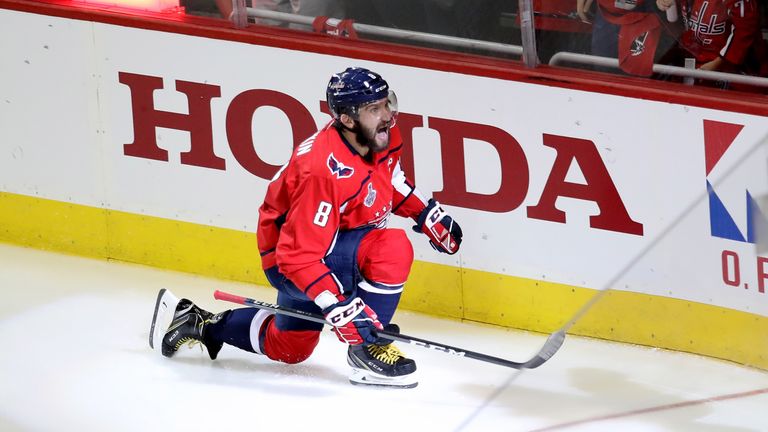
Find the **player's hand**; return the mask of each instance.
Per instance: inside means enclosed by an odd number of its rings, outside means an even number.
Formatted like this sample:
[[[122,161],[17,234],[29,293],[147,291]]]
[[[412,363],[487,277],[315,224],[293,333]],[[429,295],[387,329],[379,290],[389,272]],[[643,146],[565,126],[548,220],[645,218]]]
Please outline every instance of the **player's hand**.
[[[417,220],[417,224],[413,228],[416,232],[420,232],[427,235],[431,246],[437,251],[449,254],[455,254],[459,249],[463,235],[461,228],[444,210],[436,200],[430,199],[426,208],[422,211]]]
[[[336,334],[340,341],[353,345],[376,342],[378,338],[375,330],[382,330],[383,326],[379,321],[376,314],[370,307],[366,305],[362,299],[356,296],[352,296],[330,306],[324,309],[323,313],[327,322],[333,326]]]

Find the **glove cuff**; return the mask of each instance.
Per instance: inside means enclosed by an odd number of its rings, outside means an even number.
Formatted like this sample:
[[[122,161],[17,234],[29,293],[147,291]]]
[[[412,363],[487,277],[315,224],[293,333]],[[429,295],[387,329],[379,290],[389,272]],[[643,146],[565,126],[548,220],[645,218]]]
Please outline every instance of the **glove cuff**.
[[[416,224],[411,228],[417,233],[424,233],[423,229],[427,218],[431,211],[431,210],[440,205],[434,198],[430,198],[426,206],[419,215],[416,220]]]
[[[337,305],[341,301],[336,295],[326,289],[315,297],[314,301],[321,309],[325,313],[330,308]]]

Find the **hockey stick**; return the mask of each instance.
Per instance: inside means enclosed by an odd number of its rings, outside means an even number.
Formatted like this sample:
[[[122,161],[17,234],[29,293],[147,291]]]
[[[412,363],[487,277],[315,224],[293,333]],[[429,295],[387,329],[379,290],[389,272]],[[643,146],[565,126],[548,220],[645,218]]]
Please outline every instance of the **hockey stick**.
[[[564,332],[560,331],[551,334],[539,352],[530,359],[524,362],[516,362],[443,344],[398,333],[394,333],[381,330],[376,333],[384,339],[405,343],[460,357],[465,357],[515,369],[532,369],[540,366],[553,356],[563,343],[565,336]],[[319,323],[328,324],[322,316],[309,313],[299,310],[263,302],[250,298],[240,296],[216,290],[214,294],[214,299],[221,300],[266,310],[271,312]]]

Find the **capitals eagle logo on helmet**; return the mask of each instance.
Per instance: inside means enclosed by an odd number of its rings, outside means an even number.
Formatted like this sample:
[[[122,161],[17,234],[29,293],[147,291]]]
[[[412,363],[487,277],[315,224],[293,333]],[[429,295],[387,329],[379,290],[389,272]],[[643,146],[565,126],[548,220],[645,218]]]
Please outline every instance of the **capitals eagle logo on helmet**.
[[[335,175],[338,179],[347,178],[351,177],[354,173],[354,169],[345,165],[337,160],[332,153],[328,156],[327,164],[331,174]]]

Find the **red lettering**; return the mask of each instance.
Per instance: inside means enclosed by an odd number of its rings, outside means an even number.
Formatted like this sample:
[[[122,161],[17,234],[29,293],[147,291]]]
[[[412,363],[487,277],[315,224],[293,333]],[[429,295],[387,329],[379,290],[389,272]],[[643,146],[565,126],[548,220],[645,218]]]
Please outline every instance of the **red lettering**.
[[[643,225],[631,219],[608,171],[592,141],[555,135],[544,134],[544,145],[554,148],[558,153],[541,197],[537,205],[528,207],[527,211],[528,217],[562,223],[566,222],[566,213],[556,208],[555,203],[558,197],[567,197],[595,202],[599,208],[600,214],[590,217],[590,227],[600,229],[638,235],[643,235]],[[586,181],[586,184],[567,182],[565,178],[572,161],[576,161]]]
[[[765,265],[768,264],[768,258],[762,257],[757,257],[757,266],[758,288],[759,293],[765,293],[765,287],[766,279],[768,279],[768,272]]]
[[[320,108],[321,112],[322,112],[330,116],[331,116],[330,109],[328,105],[327,101],[320,101]]]
[[[423,125],[423,116],[405,113],[398,113],[397,120],[397,124],[401,132],[403,144],[400,160],[402,169],[409,180],[415,181],[413,145],[413,129]]]
[[[522,205],[529,188],[529,167],[523,148],[513,136],[494,126],[430,117],[427,123],[440,134],[443,181],[443,189],[433,194],[435,198],[448,205],[500,213],[512,211]],[[163,79],[159,77],[120,72],[119,81],[130,88],[133,117],[134,141],[124,145],[124,155],[168,162],[168,151],[159,147],[156,138],[156,128],[165,128],[188,131],[190,135],[190,150],[181,154],[181,163],[223,170],[226,166],[225,160],[214,153],[212,128],[211,99],[221,95],[220,86],[176,80],[175,85],[177,91],[187,96],[188,114],[157,110],[154,104],[154,92],[163,88]],[[612,179],[593,142],[588,140],[544,134],[544,145],[554,148],[557,155],[538,204],[527,208],[529,218],[565,223],[567,214],[554,206],[559,196],[596,202],[600,214],[590,216],[590,227],[638,235],[643,235],[643,225],[631,219]],[[244,169],[260,178],[271,179],[280,167],[261,160],[255,148],[252,130],[253,116],[259,107],[268,106],[281,110],[290,122],[294,148],[317,129],[310,112],[297,100],[286,94],[266,89],[254,89],[242,92],[230,102],[226,115],[226,134],[233,156]],[[489,194],[468,191],[464,149],[466,140],[482,141],[491,145],[496,152],[501,169],[499,190]],[[399,112],[398,119],[403,141],[401,157],[402,168],[410,179],[414,179],[413,130],[423,126],[423,116]],[[587,184],[572,183],[565,180],[569,167],[576,161]],[[320,101],[321,112],[328,113],[327,103]],[[765,277],[764,267],[759,267]]]
[[[239,162],[241,166],[254,175],[266,179],[271,179],[280,167],[266,163],[257,154],[254,147],[251,124],[255,111],[262,106],[269,106],[277,108],[286,114],[291,126],[294,148],[316,131],[317,127],[311,114],[300,102],[286,94],[270,90],[258,89],[243,92],[236,96],[231,102],[226,115],[226,129],[228,141],[234,157]]]
[[[433,193],[434,198],[443,203],[468,208],[501,213],[513,210],[521,204],[527,192],[529,183],[529,173],[527,160],[522,148],[516,139],[501,129],[491,126],[432,117],[429,117],[428,123],[430,127],[438,131],[441,138],[441,151],[443,179],[443,190]],[[473,139],[483,141],[492,145],[499,156],[501,169],[501,184],[497,192],[490,194],[467,192],[464,147],[464,139]]]
[[[215,155],[213,149],[212,126],[210,102],[212,98],[221,96],[219,86],[176,80],[176,90],[186,95],[188,103],[188,114],[184,114],[154,109],[153,91],[163,88],[163,78],[123,72],[119,72],[119,81],[130,88],[133,117],[134,141],[124,145],[124,155],[163,161],[168,161],[168,152],[157,145],[155,129],[159,127],[188,131],[190,135],[190,151],[181,153],[181,163],[189,165],[225,170],[225,160]]]
[[[721,255],[722,276],[724,284],[731,286],[738,287],[740,284],[740,271],[739,258],[736,252],[724,250]]]

